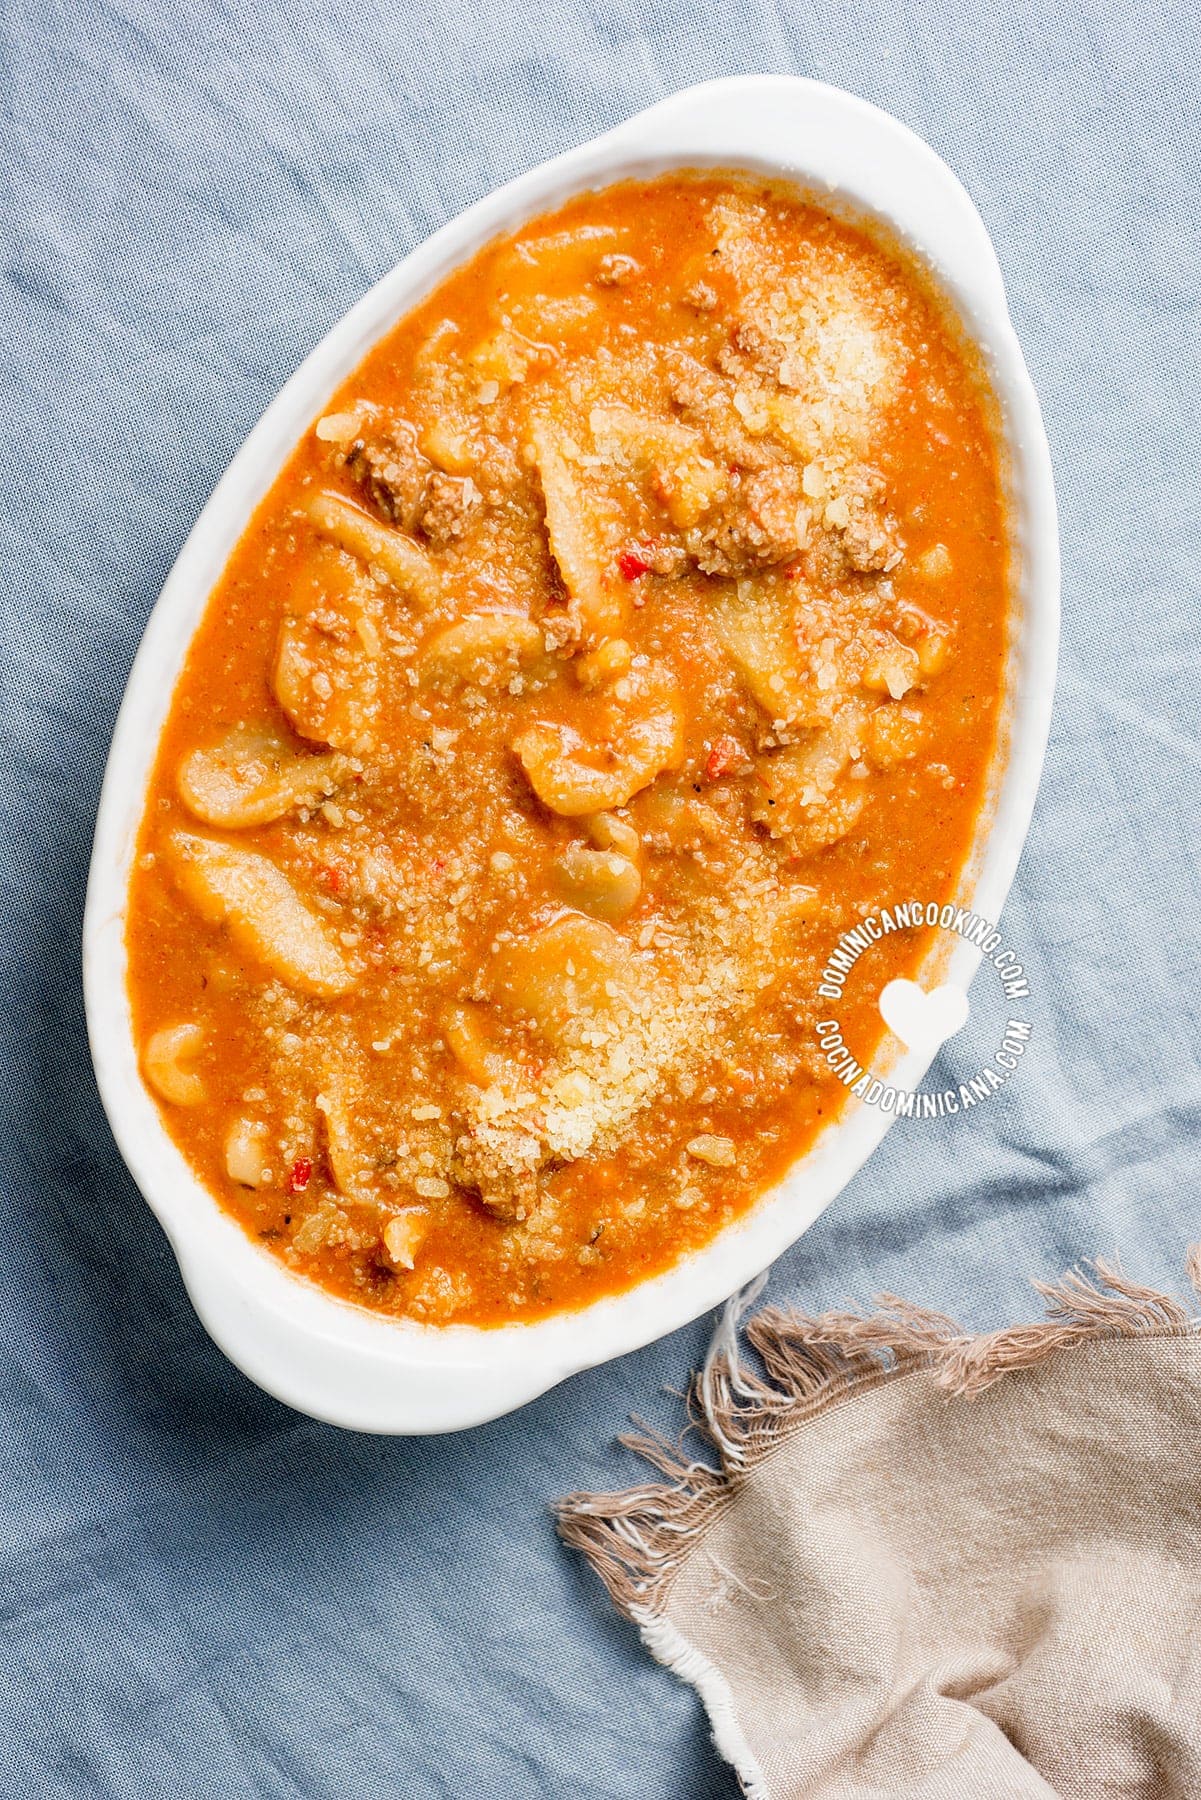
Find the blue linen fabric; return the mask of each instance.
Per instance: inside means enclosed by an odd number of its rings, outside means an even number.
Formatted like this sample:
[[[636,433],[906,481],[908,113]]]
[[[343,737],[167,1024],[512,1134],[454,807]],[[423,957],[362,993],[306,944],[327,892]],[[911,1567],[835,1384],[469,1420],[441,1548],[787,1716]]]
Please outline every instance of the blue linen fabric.
[[[664,1422],[706,1339],[705,1324],[569,1383],[516,1416],[451,1440],[379,1441],[311,1423],[265,1397],[221,1358],[194,1319],[164,1240],[117,1158],[89,1074],[76,961],[89,838],[109,731],[144,619],[185,533],[242,437],[290,370],[364,288],[428,232],[499,181],[684,84],[738,70],[803,72],[856,90],[917,127],[964,177],[994,235],[1052,442],[1063,518],[1066,618],[1058,706],[1039,809],[1003,928],[1031,974],[1034,1040],[1013,1086],[965,1119],[897,1126],[879,1155],[773,1273],[771,1295],[816,1308],[890,1288],[987,1326],[1030,1313],[1026,1279],[1102,1250],[1153,1281],[1170,1283],[1197,1222],[1199,764],[1197,444],[1199,105],[1191,7],[899,0],[884,8],[835,0],[734,0],[715,10],[676,0],[325,1],[109,0],[107,5],[10,0],[2,13],[0,529],[4,748],[0,929],[5,987],[0,1144],[4,1269],[0,1319],[0,1796],[82,1796],[527,1797],[701,1800],[733,1794],[693,1694],[656,1666],[553,1534],[547,1503],[569,1487],[626,1483],[639,1466],[611,1442],[631,1407]],[[1001,1015],[980,1001],[980,1016],[943,1056],[948,1080],[974,1068]]]

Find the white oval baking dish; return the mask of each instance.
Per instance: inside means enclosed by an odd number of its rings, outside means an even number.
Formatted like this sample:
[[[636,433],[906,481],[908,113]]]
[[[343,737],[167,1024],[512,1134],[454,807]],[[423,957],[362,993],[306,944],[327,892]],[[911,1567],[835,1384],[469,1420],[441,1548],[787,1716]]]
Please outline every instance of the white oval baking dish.
[[[1008,314],[1000,270],[984,226],[963,186],[929,147],[898,121],[858,99],[818,82],[755,76],[714,82],[681,92],[601,137],[531,171],[470,208],[404,259],[328,334],[275,399],[226,472],[182,550],[148,623],[120,710],[103,787],[88,888],[83,950],[88,1027],[98,1084],[118,1145],[139,1187],[167,1233],[200,1318],[225,1353],[260,1386],[305,1413],[351,1428],[387,1433],[428,1433],[468,1427],[518,1407],[573,1373],[634,1349],[713,1308],[786,1249],[834,1198],[879,1142],[891,1120],[871,1107],[851,1109],[745,1218],[667,1273],[620,1296],[542,1322],[487,1330],[392,1322],[329,1297],[253,1243],[200,1185],[164,1130],[139,1073],[125,983],[124,923],[128,875],[152,759],[190,639],[229,554],[298,438],[377,339],[441,278],[488,240],[584,188],[674,167],[718,165],[781,175],[885,224],[932,269],[986,359],[999,404],[1007,456],[1017,571],[1007,744],[1000,754],[993,806],[976,851],[973,905],[995,921],[1010,888],[1032,810],[1049,725],[1058,637],[1058,542],[1051,466],[1039,409]],[[969,980],[979,954],[960,944],[948,968],[952,979]],[[929,1060],[909,1056],[894,1067],[897,1085],[917,1083]]]

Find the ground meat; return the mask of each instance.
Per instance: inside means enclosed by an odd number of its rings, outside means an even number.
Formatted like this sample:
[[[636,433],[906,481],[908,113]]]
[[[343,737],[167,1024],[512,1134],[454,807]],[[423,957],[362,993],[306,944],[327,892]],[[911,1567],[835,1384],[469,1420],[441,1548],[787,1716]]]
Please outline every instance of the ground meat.
[[[565,652],[578,646],[580,637],[579,622],[568,609],[564,597],[560,595],[553,595],[547,609],[538,623],[543,632],[548,652]]]
[[[471,477],[455,477],[436,471],[429,476],[416,520],[419,529],[434,547],[443,547],[462,538],[482,503],[482,496]]]
[[[715,404],[727,404],[729,396],[724,385],[715,374],[693,358],[682,353],[669,355],[667,359],[669,380],[668,387],[671,399],[681,411],[702,417],[711,412]]]
[[[712,452],[718,461],[748,469],[763,468],[773,464],[774,459],[770,450],[747,431],[736,409],[732,385],[705,365],[685,353],[671,353],[665,360],[668,392],[672,401],[688,422],[704,432]]]
[[[837,585],[844,580],[850,571],[843,545],[841,533],[817,530],[814,534],[813,540],[803,559],[803,566],[806,581],[820,588]]]
[[[596,277],[597,284],[608,287],[619,287],[627,285],[640,273],[640,266],[634,258],[618,253],[611,253],[602,257],[598,266]]]
[[[854,571],[864,573],[884,572],[894,568],[901,559],[902,554],[897,535],[896,521],[886,514],[865,509],[858,513],[853,513],[851,523],[843,534],[843,544],[848,563]]]
[[[715,289],[706,281],[697,281],[685,291],[681,298],[685,306],[699,313],[711,313],[717,309],[719,297]]]
[[[436,549],[461,540],[484,497],[471,477],[457,477],[438,471],[418,449],[415,430],[402,421],[392,425],[384,436],[356,438],[344,455],[345,468],[362,489],[365,497],[381,516],[404,531],[422,535]]]
[[[731,491],[729,499],[714,506],[700,525],[686,535],[686,544],[698,567],[705,573],[740,576],[790,560],[808,543],[810,516],[803,494],[799,470],[776,464],[744,474]]]
[[[713,455],[737,476],[728,498],[716,504],[686,538],[688,552],[705,573],[740,576],[787,561],[810,545],[822,578],[836,581],[848,573],[879,573],[895,568],[903,553],[897,522],[887,510],[885,482],[878,472],[865,466],[850,471],[824,508],[819,504],[812,519],[796,465],[778,462],[765,441],[751,436],[742,425],[729,381],[754,369],[787,384],[789,349],[749,320],[736,325],[730,343],[718,356],[724,376],[683,353],[669,358],[667,370],[669,396],[691,424],[703,431]]]
[[[345,454],[345,469],[360,486],[372,506],[388,521],[406,530],[412,530],[422,501],[430,464],[418,449],[415,430],[402,421],[390,427],[386,433],[376,437],[360,437],[353,442]]]
[[[778,381],[783,366],[789,355],[788,346],[774,338],[751,321],[741,321],[735,325],[731,334],[731,342],[720,351],[717,359],[719,367],[727,374],[735,378],[744,375],[749,367]]]
[[[833,525],[839,536],[841,553],[848,568],[856,573],[878,573],[891,570],[901,561],[903,552],[897,521],[886,509],[886,483],[877,471],[865,466],[854,471],[844,484],[833,508],[827,508],[826,522]]]
[[[472,479],[480,492],[484,503],[491,506],[502,504],[519,490],[528,477],[521,460],[511,446],[502,442],[494,436],[482,433],[473,439],[471,449],[473,458]]]
[[[512,1124],[495,1126],[477,1122],[456,1140],[451,1172],[456,1183],[472,1194],[483,1208],[504,1223],[513,1223],[530,1217],[538,1203],[537,1171],[546,1157],[538,1136]]]

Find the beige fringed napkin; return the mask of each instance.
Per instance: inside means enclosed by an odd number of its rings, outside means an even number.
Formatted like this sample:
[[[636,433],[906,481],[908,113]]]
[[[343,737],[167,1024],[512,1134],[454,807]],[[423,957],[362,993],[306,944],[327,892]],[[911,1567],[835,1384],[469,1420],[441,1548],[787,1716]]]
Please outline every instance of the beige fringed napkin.
[[[1046,1321],[974,1338],[945,1317],[884,1297],[875,1316],[759,1314],[746,1330],[765,1374],[740,1368],[731,1327],[694,1386],[695,1421],[716,1456],[716,1467],[644,1438],[635,1442],[669,1480],[616,1495],[573,1495],[561,1506],[561,1533],[589,1559],[654,1654],[699,1689],[719,1747],[755,1800],[1136,1800],[1201,1797],[1201,1325],[1176,1299],[1138,1286],[1098,1262],[1095,1282],[1074,1273],[1057,1286],[1038,1284],[1048,1303]],[[1201,1286],[1201,1256],[1193,1250],[1188,1272]]]

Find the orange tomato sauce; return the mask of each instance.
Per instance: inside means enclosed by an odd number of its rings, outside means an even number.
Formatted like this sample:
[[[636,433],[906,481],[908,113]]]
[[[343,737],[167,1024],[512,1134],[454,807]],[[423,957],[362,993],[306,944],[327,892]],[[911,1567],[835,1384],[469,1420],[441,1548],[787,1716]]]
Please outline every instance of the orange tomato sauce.
[[[299,1274],[367,1308],[433,1323],[494,1324],[581,1305],[662,1271],[756,1203],[846,1104],[816,1045],[821,970],[840,933],[881,904],[956,899],[986,800],[1004,694],[1010,578],[1003,490],[987,384],[935,290],[895,247],[787,187],[730,174],[681,172],[582,195],[483,249],[387,333],[302,439],[232,555],[189,651],[155,761],[129,894],[129,989],[145,1077],[172,1137],[218,1203]],[[930,934],[913,929],[875,946],[868,981],[849,982],[839,1021],[862,1061],[881,1048],[880,986],[921,967]]]

